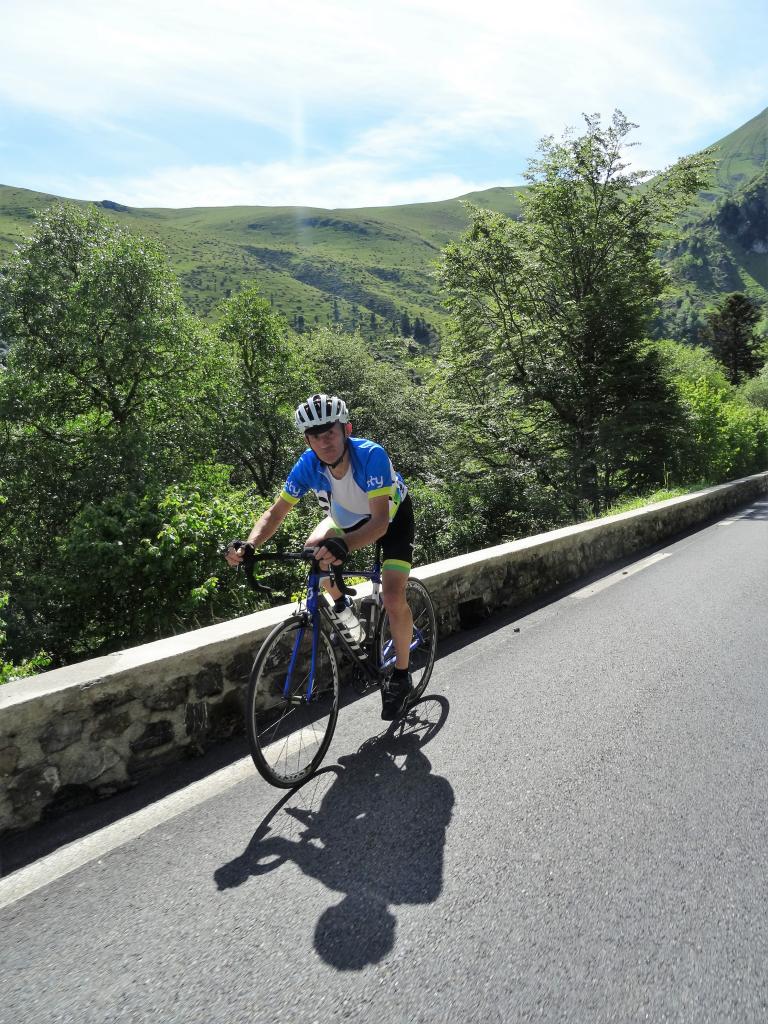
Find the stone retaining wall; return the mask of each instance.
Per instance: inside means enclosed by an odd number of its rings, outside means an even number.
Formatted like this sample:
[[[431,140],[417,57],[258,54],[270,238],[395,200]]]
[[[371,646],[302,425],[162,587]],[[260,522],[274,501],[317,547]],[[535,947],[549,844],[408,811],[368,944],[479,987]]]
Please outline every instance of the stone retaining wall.
[[[39,820],[135,785],[181,758],[195,755],[242,730],[244,688],[254,654],[270,629],[293,609],[287,605],[0,686],[0,834],[28,827]],[[524,603],[600,566],[647,547],[768,491],[768,472],[637,510],[493,547],[414,570],[429,589],[435,603],[441,637],[477,622],[493,611]]]

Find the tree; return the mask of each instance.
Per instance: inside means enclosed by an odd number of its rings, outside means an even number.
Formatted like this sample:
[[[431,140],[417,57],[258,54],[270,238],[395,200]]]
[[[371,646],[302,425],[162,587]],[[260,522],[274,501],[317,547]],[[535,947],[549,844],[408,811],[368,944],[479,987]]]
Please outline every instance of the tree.
[[[756,406],[761,409],[768,410],[768,364],[766,364],[758,376],[745,381],[741,386],[740,391],[743,397],[751,404]]]
[[[661,476],[671,429],[679,416],[672,390],[663,379],[658,354],[643,343],[645,326],[667,281],[656,255],[669,224],[705,183],[706,157],[687,158],[650,182],[645,172],[630,170],[625,159],[626,138],[634,127],[618,110],[605,128],[597,115],[585,116],[586,132],[580,137],[569,131],[560,143],[545,137],[525,176],[531,185],[524,196],[521,222],[470,205],[471,224],[467,235],[445,249],[439,274],[456,327],[449,357],[454,390],[463,400],[473,396],[468,430],[475,433],[479,451],[486,435],[489,452],[495,461],[517,475],[527,473],[564,495],[569,514],[578,514],[585,506],[598,513],[621,489],[650,483]]]
[[[340,395],[347,401],[356,435],[372,438],[386,448],[396,468],[408,480],[414,478],[424,479],[434,472],[440,438],[437,420],[425,389],[416,385],[403,365],[376,359],[360,336],[339,333],[325,327],[313,333],[306,354],[318,390]]]
[[[669,338],[653,342],[653,346],[660,355],[665,376],[673,382],[682,380],[695,384],[702,380],[706,381],[712,391],[728,396],[732,390],[721,363],[716,359],[708,349],[700,345],[692,346]]]
[[[254,285],[223,303],[221,318],[217,326],[220,366],[214,386],[208,388],[205,400],[216,418],[219,458],[237,467],[247,480],[253,483],[260,495],[269,496],[289,467],[297,449],[296,433],[293,426],[294,409],[312,388],[301,366],[299,348],[291,339],[285,322],[273,311]]]
[[[213,452],[206,428],[192,399],[212,373],[210,337],[187,312],[161,252],[154,244],[129,233],[94,211],[61,205],[43,214],[30,237],[17,248],[0,278],[0,333],[12,339],[6,369],[0,373],[0,487],[7,498],[0,511],[0,590],[11,593],[6,613],[8,649],[14,661],[33,656],[40,648],[61,655],[49,638],[60,631],[62,580],[92,569],[53,553],[79,511],[109,501],[126,504],[155,487],[186,477],[196,462]]]
[[[90,570],[61,578],[61,608],[51,650],[67,660],[74,653],[87,656],[149,641],[254,610],[254,597],[240,575],[229,570],[220,553],[221,542],[243,534],[272,501],[255,495],[252,488],[232,487],[228,482],[228,466],[202,467],[191,481],[128,497],[109,498],[97,506],[85,506],[74,518],[67,536],[56,545],[56,556],[68,564],[88,566]],[[297,575],[280,567],[269,582],[281,591],[291,593],[299,583]],[[296,515],[282,531],[278,542],[295,541],[296,525],[309,529]]]
[[[724,297],[713,312],[707,318],[707,325],[703,333],[704,338],[709,344],[715,357],[725,366],[728,378],[735,386],[745,379],[755,376],[765,361],[761,348],[762,342],[754,330],[762,314],[759,305],[744,294],[736,292]]]
[[[412,325],[407,311],[404,311],[401,316],[400,323],[400,332],[403,337],[407,338],[412,336]]]
[[[9,600],[9,593],[0,591],[0,684],[13,681],[34,674],[47,668],[51,660],[49,656],[41,652],[28,659],[24,659],[19,665],[5,659],[4,654],[6,639],[5,623],[3,617],[3,611]]]
[[[72,471],[86,494],[92,487],[102,494],[112,483],[146,479],[149,470],[176,473],[196,453],[182,396],[194,380],[206,377],[207,337],[186,311],[162,252],[152,243],[131,234],[96,212],[59,204],[42,215],[31,237],[15,251],[0,281],[0,332],[13,339],[0,394],[0,419],[14,425],[17,438],[39,458],[43,450],[60,470]],[[73,494],[75,502],[83,499],[83,491]]]

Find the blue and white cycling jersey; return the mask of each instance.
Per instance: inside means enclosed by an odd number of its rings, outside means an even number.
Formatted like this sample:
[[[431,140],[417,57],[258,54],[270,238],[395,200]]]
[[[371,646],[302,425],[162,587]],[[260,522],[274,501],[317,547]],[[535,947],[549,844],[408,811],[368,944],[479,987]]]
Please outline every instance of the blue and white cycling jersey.
[[[347,440],[351,466],[342,480],[336,479],[310,448],[304,452],[291,470],[281,494],[284,500],[293,505],[310,490],[314,492],[321,506],[340,529],[348,529],[371,517],[369,499],[381,496],[389,496],[389,513],[391,521],[408,491],[402,476],[396,472],[383,446],[366,439],[352,437]]]

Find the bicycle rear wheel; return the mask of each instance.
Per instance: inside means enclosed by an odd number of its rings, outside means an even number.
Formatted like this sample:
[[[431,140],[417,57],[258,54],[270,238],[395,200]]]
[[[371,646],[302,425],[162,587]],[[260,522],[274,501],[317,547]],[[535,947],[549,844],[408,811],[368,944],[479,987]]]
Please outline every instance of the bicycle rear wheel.
[[[246,726],[252,756],[257,770],[272,785],[283,788],[293,788],[308,779],[321,763],[331,741],[338,717],[339,695],[338,670],[335,655],[327,634],[320,630],[315,659],[314,685],[308,698],[312,655],[312,626],[299,617],[292,617],[275,628],[265,640],[256,658],[250,677],[246,712]]]
[[[437,634],[436,620],[433,603],[426,587],[417,579],[409,578],[406,587],[406,598],[413,616],[413,631],[409,665],[414,689],[411,703],[419,699],[425,690],[432,672],[436,652]],[[378,654],[378,662],[381,668],[385,669],[395,664],[395,653],[390,631],[388,617],[385,611],[382,615],[379,631]]]

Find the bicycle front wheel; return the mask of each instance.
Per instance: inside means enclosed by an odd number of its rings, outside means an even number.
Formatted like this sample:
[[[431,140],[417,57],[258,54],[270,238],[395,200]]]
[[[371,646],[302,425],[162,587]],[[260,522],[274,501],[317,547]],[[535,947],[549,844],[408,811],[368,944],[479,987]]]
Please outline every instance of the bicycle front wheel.
[[[246,725],[251,752],[256,768],[269,784],[283,788],[293,788],[308,779],[318,768],[330,744],[337,721],[339,702],[339,684],[336,658],[327,634],[320,630],[315,655],[315,672],[310,691],[313,644],[313,626],[294,616],[276,627],[265,640],[254,663],[249,684],[246,715]]]
[[[427,588],[417,579],[409,578],[406,587],[406,598],[413,617],[413,631],[411,643],[409,666],[414,690],[411,702],[419,699],[426,688],[434,665],[437,641],[437,629],[434,607]],[[385,611],[381,619],[378,648],[380,667],[385,670],[395,665],[395,652],[390,630],[388,617]]]

